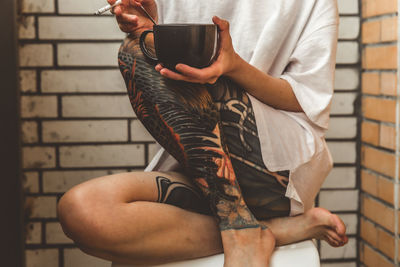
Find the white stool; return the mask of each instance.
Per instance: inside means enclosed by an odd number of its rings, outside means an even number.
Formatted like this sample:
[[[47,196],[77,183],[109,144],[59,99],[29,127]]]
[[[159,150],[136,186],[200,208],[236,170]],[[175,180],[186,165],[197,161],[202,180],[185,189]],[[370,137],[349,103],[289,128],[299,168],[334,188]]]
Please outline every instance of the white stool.
[[[319,255],[317,250],[314,244],[311,240],[301,242],[279,247],[278,246],[275,250],[271,258],[270,267],[320,267]],[[172,263],[159,265],[153,267],[223,267],[224,259],[224,254],[219,254],[217,255],[191,260]],[[134,267],[134,265],[122,265],[113,263],[111,267]]]

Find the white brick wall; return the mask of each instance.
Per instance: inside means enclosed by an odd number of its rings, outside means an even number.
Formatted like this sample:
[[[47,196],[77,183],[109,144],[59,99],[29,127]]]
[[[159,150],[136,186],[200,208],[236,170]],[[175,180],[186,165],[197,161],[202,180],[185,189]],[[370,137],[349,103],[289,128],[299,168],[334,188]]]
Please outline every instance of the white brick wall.
[[[120,141],[123,142],[128,140],[127,122],[123,120],[111,120],[89,121],[53,121],[43,122],[42,126],[43,142],[47,143],[82,142],[116,142]]]
[[[26,267],[51,267],[58,266],[58,261],[59,263],[58,256],[59,258],[58,253],[59,254],[57,249],[37,249],[33,250],[27,250],[26,253]]]
[[[37,83],[36,71],[32,70],[20,70],[19,75],[19,84],[21,92],[25,92],[23,93],[30,92],[36,92],[37,88]]]
[[[115,22],[115,17],[62,17],[53,16],[49,17],[39,17],[39,39],[61,39],[84,40],[98,40],[111,39],[111,40],[124,38],[125,34],[119,30],[118,26]]]
[[[33,67],[38,66],[36,67],[53,66],[53,49],[52,45],[48,44],[28,44],[20,46],[19,52],[19,65],[22,67]]]
[[[98,93],[102,92],[115,93],[119,92],[126,93],[125,85],[119,70],[46,70],[41,73],[41,88],[43,93]],[[33,75],[35,74],[25,74],[25,76]],[[28,81],[28,78],[23,79]],[[25,86],[29,88],[26,84]]]
[[[60,66],[117,66],[117,58],[118,50],[120,46],[120,42],[115,43],[78,43],[58,44],[58,62]]]
[[[130,105],[123,80],[117,67],[117,51],[124,34],[119,31],[113,17],[108,15],[97,17],[92,16],[93,12],[106,4],[105,0],[82,1],[78,0],[22,0],[19,29],[20,47],[20,84],[21,100],[24,185],[28,215],[26,245],[27,267],[48,267],[72,267],[109,266],[108,262],[89,256],[72,247],[70,241],[62,232],[56,217],[56,203],[62,194],[73,186],[91,179],[116,173],[143,169],[158,150],[153,139],[137,119]],[[359,11],[358,0],[338,0],[341,15],[337,59],[339,66],[336,71],[335,82],[336,91],[332,105],[332,118],[327,136],[336,166],[325,182],[317,203],[338,213],[346,224],[352,240],[344,249],[333,249],[321,243],[322,267],[355,267],[356,247],[358,195],[357,190],[356,149],[357,127],[356,111],[354,105],[360,85],[359,76]],[[335,263],[336,258],[341,262]]]

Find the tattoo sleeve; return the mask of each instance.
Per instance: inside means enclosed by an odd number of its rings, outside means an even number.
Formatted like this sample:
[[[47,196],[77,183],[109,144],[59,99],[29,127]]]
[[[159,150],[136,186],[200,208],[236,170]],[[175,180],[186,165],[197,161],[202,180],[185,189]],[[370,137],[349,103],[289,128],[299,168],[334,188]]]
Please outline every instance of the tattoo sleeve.
[[[138,118],[152,135],[171,155],[175,157],[182,166],[186,174],[194,180],[209,201],[211,209],[218,220],[220,230],[251,228],[262,227],[250,211],[243,198],[221,129],[220,113],[209,91],[217,86],[209,86],[165,79],[155,70],[153,65],[145,59],[140,50],[137,36],[131,35],[125,39],[120,49],[118,62],[127,88],[131,104]],[[216,81],[223,86],[224,82]]]

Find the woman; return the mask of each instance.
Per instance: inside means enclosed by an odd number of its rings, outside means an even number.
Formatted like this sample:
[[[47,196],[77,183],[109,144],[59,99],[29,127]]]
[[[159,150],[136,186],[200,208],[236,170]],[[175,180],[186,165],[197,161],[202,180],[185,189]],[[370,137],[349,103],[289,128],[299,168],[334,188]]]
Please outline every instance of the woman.
[[[129,34],[120,49],[119,65],[127,86],[132,106],[142,123],[163,147],[144,173],[127,173],[98,178],[77,186],[65,194],[59,203],[59,216],[65,232],[87,253],[107,259],[124,263],[155,264],[206,256],[225,251],[225,266],[267,266],[275,245],[287,244],[311,238],[323,239],[333,246],[343,246],[347,241],[344,225],[340,218],[321,208],[312,208],[313,201],[324,179],[333,165],[324,138],[329,118],[329,109],[332,96],[338,19],[335,1],[327,0],[294,1],[290,0],[237,1],[223,0],[219,1],[159,0],[125,0],[122,5],[114,8],[120,28]],[[231,25],[218,17],[212,17],[220,32],[220,50],[217,60],[208,68],[196,69],[179,63],[174,72],[159,65],[153,66],[145,60],[138,47],[138,38],[143,31],[152,27],[151,21],[137,8],[141,4],[160,23],[207,23],[210,17],[215,14],[230,21]],[[153,41],[147,40],[149,47]]]

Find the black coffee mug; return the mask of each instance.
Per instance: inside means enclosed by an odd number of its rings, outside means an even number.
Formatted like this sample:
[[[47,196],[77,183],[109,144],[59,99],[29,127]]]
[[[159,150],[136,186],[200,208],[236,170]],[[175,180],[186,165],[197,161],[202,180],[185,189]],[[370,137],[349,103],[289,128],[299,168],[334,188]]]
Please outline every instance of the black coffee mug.
[[[213,24],[159,24],[153,26],[153,30],[148,30],[143,32],[140,37],[140,47],[143,53],[147,58],[156,63],[162,63],[164,67],[174,70],[176,65],[180,63],[186,64],[193,67],[199,68],[203,68],[210,65],[216,59],[218,40],[218,35],[217,26]],[[145,45],[145,39],[148,33],[154,33],[154,42],[156,57],[150,54]]]

